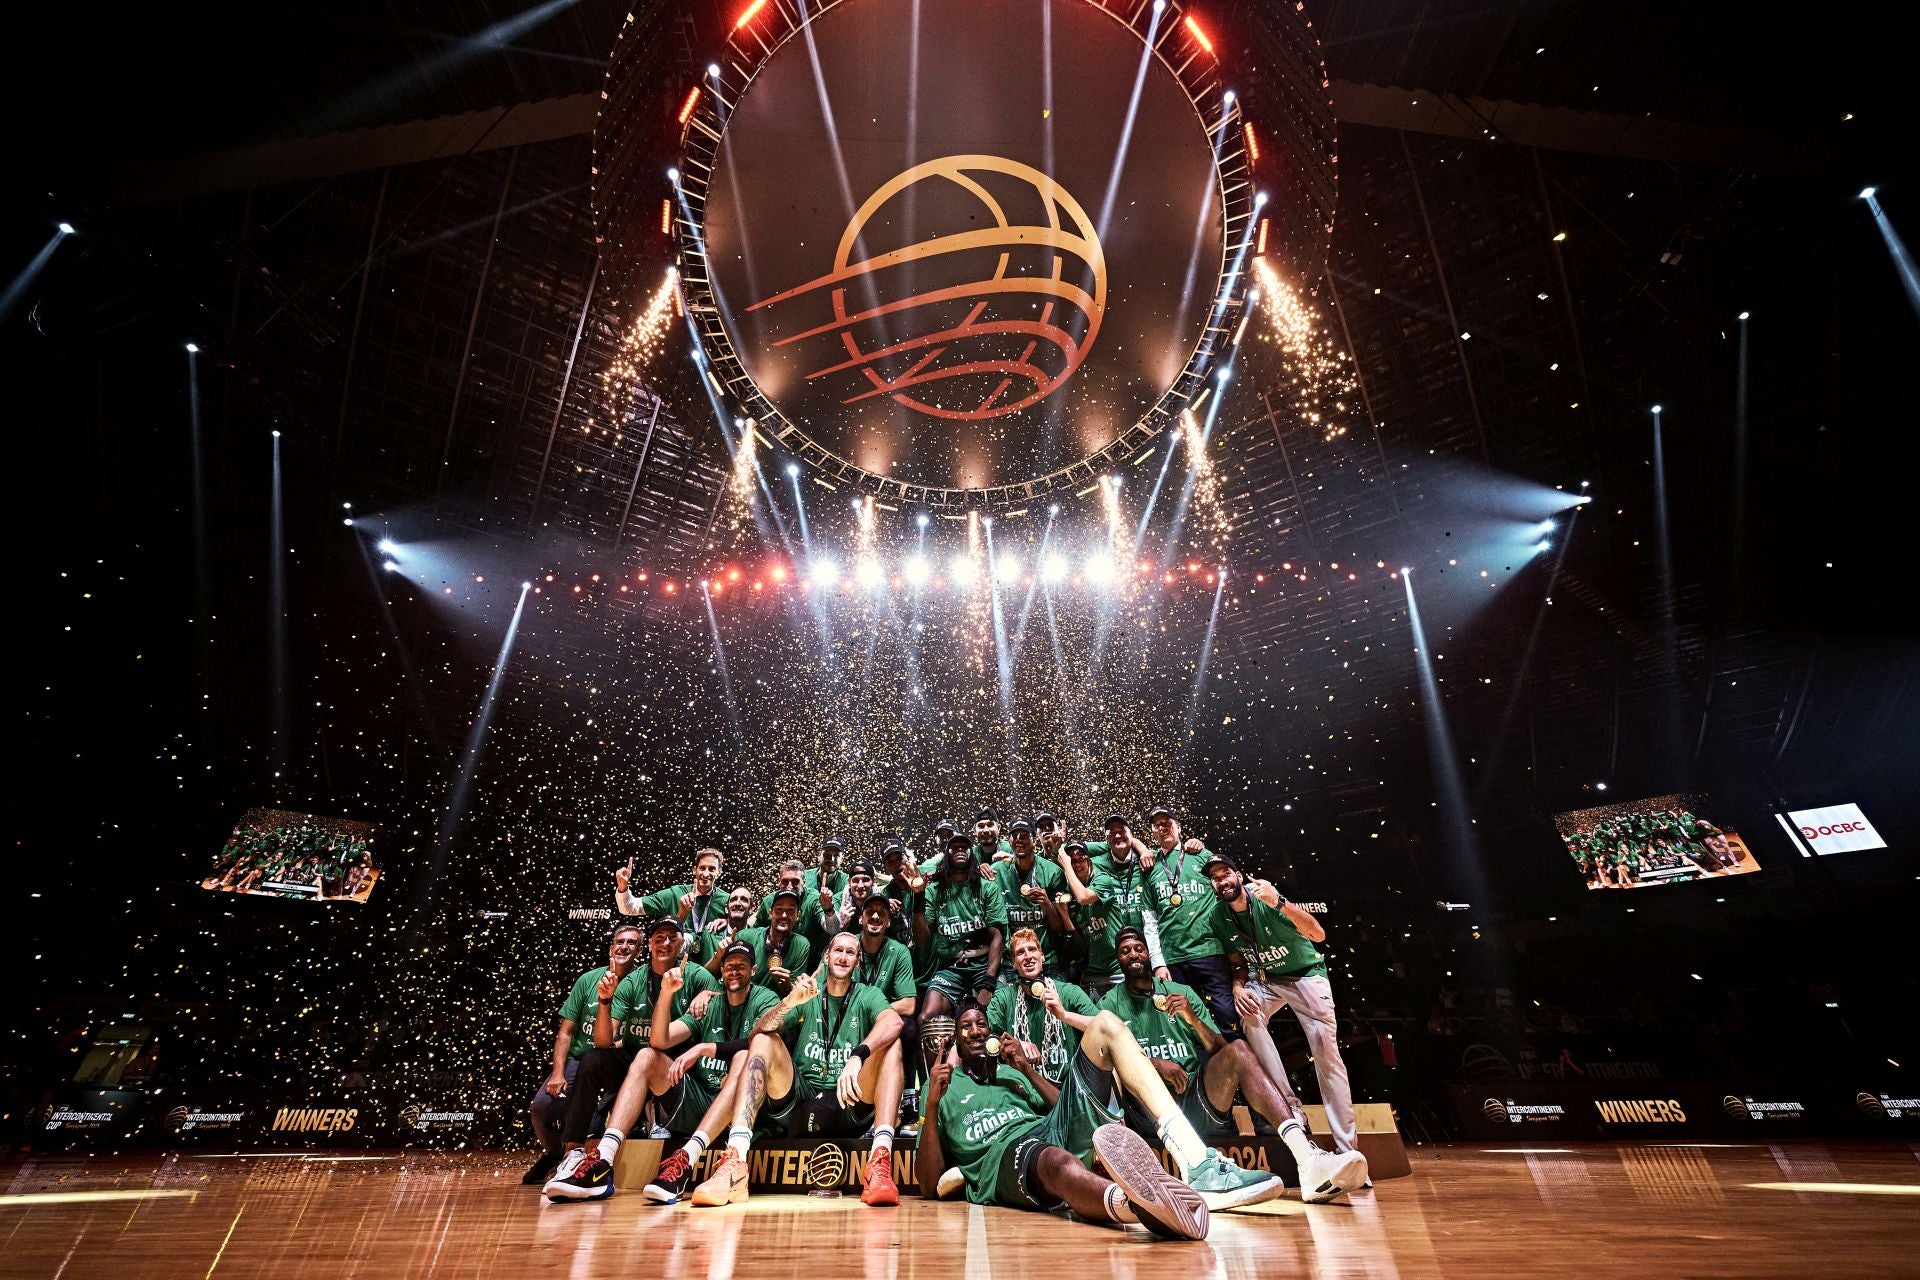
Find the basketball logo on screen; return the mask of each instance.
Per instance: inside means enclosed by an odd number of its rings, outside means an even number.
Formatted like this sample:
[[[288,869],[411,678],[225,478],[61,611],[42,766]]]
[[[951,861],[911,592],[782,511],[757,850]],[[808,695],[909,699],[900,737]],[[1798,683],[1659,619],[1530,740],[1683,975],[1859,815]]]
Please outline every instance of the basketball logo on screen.
[[[749,311],[779,308],[779,347],[797,346],[810,354],[806,381],[826,383],[843,405],[854,406],[884,397],[919,413],[950,420],[979,421],[1014,414],[1051,396],[1079,369],[1096,341],[1106,309],[1108,270],[1096,228],[1077,198],[1040,169],[998,156],[967,153],[915,164],[884,183],[862,204],[844,230],[829,271],[750,305]],[[899,227],[928,231],[910,243],[891,243],[888,238]]]
[[[1509,1119],[1509,1113],[1507,1107],[1500,1099],[1489,1097],[1482,1103],[1482,1110],[1487,1119],[1495,1123],[1506,1123]]]
[[[1746,1100],[1734,1095],[1725,1095],[1722,1101],[1722,1110],[1730,1117],[1736,1119],[1751,1119],[1751,1112]]]

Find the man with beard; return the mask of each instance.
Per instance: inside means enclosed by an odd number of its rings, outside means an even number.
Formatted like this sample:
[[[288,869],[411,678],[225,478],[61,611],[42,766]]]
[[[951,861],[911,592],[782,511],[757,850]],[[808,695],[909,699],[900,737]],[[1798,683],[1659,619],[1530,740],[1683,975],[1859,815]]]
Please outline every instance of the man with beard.
[[[814,866],[807,868],[802,876],[803,914],[798,927],[815,955],[824,955],[828,941],[840,928],[833,914],[838,899],[848,885],[848,873],[839,869],[839,860],[844,850],[844,843],[838,836],[829,836],[822,839]]]
[[[563,1122],[568,1096],[583,1056],[591,1049],[596,989],[604,976],[612,972],[614,987],[633,970],[644,937],[636,924],[623,923],[615,928],[610,941],[608,964],[590,969],[577,977],[559,1011],[559,1027],[554,1040],[551,1074],[536,1093],[530,1108],[530,1122],[543,1154],[523,1176],[522,1185],[543,1185],[553,1175],[562,1158],[561,1136],[554,1128],[556,1121]],[[549,1115],[556,1105],[563,1109],[560,1118]],[[583,1100],[585,1107],[594,1108],[598,1098]]]
[[[1210,853],[1198,840],[1182,840],[1181,825],[1169,809],[1160,805],[1149,814],[1156,847],[1141,858],[1145,892],[1143,898],[1143,928],[1156,950],[1155,975],[1159,980],[1179,982],[1201,993],[1207,1003],[1215,1026],[1231,1039],[1239,1036],[1238,1016],[1232,997],[1232,971],[1212,925],[1216,908],[1212,884],[1200,868]]]
[[[661,995],[665,975],[681,963],[683,931],[677,918],[668,914],[652,921],[646,934],[650,961],[614,983],[605,975],[596,987],[596,1010],[593,1027],[594,1048],[583,1059],[573,1087],[582,1099],[599,1097],[600,1091],[623,1089],[642,1049],[649,1043],[654,1005],[663,998],[672,1005],[675,1017],[685,1012],[687,999],[717,985],[711,974],[697,967],[687,973],[684,985],[676,982],[674,991]],[[551,1200],[579,1198],[570,1181],[589,1156],[584,1146],[593,1117],[592,1104],[569,1107],[562,1133],[564,1153],[558,1168],[542,1190]]]
[[[830,934],[842,931],[860,932],[859,914],[861,906],[872,893],[875,880],[874,867],[871,859],[856,857],[848,861],[844,887],[823,914],[823,924]]]
[[[1303,1202],[1321,1203],[1367,1183],[1367,1164],[1360,1152],[1326,1152],[1311,1143],[1301,1117],[1293,1111],[1244,1040],[1228,1041],[1218,1033],[1198,995],[1183,984],[1155,979],[1143,932],[1130,926],[1120,931],[1117,949],[1125,980],[1102,999],[1100,1009],[1117,1015],[1129,1027],[1180,1104],[1179,1109],[1195,1131],[1204,1134],[1224,1128],[1236,1092],[1243,1091],[1253,1108],[1275,1126],[1298,1166]],[[1142,1114],[1130,1099],[1127,1122],[1138,1130],[1153,1132],[1162,1125],[1158,1118]]]
[[[1115,944],[1118,932],[1123,927],[1143,928],[1146,883],[1137,852],[1145,848],[1133,836],[1126,816],[1115,813],[1106,820],[1107,841],[1100,846],[1107,854],[1107,866],[1103,871],[1098,858],[1089,856],[1094,878],[1087,882],[1075,871],[1072,857],[1073,845],[1067,846],[1057,864],[1077,905],[1087,908],[1104,923],[1099,931],[1089,931],[1084,987],[1096,999],[1121,980]],[[1093,844],[1080,845],[1081,852],[1092,856]]]
[[[784,995],[790,988],[795,975],[805,971],[811,956],[809,944],[795,932],[802,901],[799,888],[783,886],[768,897],[769,925],[762,927],[745,929],[735,935],[735,941],[750,947],[755,957],[753,981]],[[717,968],[717,961],[709,967]]]
[[[748,889],[740,885],[727,894],[723,915],[708,926],[694,941],[689,950],[688,958],[691,962],[712,968],[714,959],[741,932],[749,928],[755,905],[754,894]]]
[[[722,914],[724,895],[716,900],[715,889],[724,867],[724,856],[718,849],[704,848],[695,853],[691,883],[671,885],[639,898],[630,893],[633,859],[616,872],[616,906],[622,914],[656,918],[672,914],[682,922],[684,941],[695,944],[711,922]]]
[[[697,1207],[743,1202],[748,1196],[748,1161],[754,1126],[765,1104],[767,1118],[795,1132],[850,1136],[872,1126],[872,1143],[862,1201],[871,1206],[899,1204],[891,1169],[891,1152],[901,1088],[900,1020],[878,989],[854,981],[862,943],[854,934],[839,933],[830,942],[822,985],[805,973],[795,979],[791,992],[757,1020],[745,1058],[730,1076],[739,1075],[727,1149],[707,1179],[694,1189],[690,1202]]]
[[[1042,943],[1031,928],[1018,928],[1011,933],[1011,968],[1013,980],[999,986],[987,1008],[989,1026],[997,1035],[1019,1039],[1024,1056],[1052,1083],[1059,1085],[1070,1060],[1078,1047],[1080,1036],[1099,1008],[1076,984],[1046,975]]]
[[[980,879],[975,862],[975,843],[971,837],[958,833],[949,837],[949,847],[937,878],[927,881],[923,910],[914,917],[916,944],[927,952],[930,975],[924,985],[920,1008],[923,1061],[930,1074],[939,1045],[945,1041],[957,1010],[970,1002],[985,1007],[998,983],[1008,916],[997,882]]]
[[[864,899],[854,917],[861,946],[855,976],[860,983],[877,988],[903,1020],[902,1043],[912,1045],[911,1022],[916,1010],[917,990],[914,979],[913,958],[908,948],[891,935],[892,902],[884,896],[875,893]]]
[[[1283,1008],[1291,1007],[1306,1037],[1336,1149],[1343,1152],[1356,1150],[1357,1132],[1347,1071],[1340,1053],[1335,1006],[1326,963],[1314,944],[1325,939],[1325,930],[1310,914],[1278,894],[1271,886],[1250,886],[1236,861],[1221,854],[1211,854],[1203,867],[1216,892],[1215,930],[1234,965],[1232,992],[1250,1048],[1270,1078],[1284,1085],[1287,1078],[1268,1023]]]
[[[1222,1208],[1255,1203],[1280,1194],[1280,1179],[1239,1170],[1208,1149],[1183,1117],[1139,1044],[1112,1013],[1091,1018],[1058,1086],[1041,1073],[1016,1039],[993,1036],[983,1011],[969,1007],[958,1017],[954,1050],[945,1056],[930,1081],[928,1114],[917,1156],[922,1194],[933,1198],[950,1166],[959,1172],[969,1202],[1045,1211],[1066,1205],[1087,1222],[1140,1223],[1167,1238],[1199,1239],[1207,1232],[1210,1185]],[[1148,1146],[1119,1122],[1120,1113],[1111,1100],[1117,1090],[1166,1121],[1167,1146],[1184,1172],[1182,1179],[1169,1178]],[[1096,1155],[1113,1183],[1090,1173]]]
[[[1043,951],[1046,970],[1052,976],[1065,977],[1057,951],[1056,936],[1071,932],[1071,922],[1055,899],[1056,892],[1065,892],[1065,878],[1056,862],[1042,861],[1037,855],[1031,826],[1023,820],[1012,823],[1009,833],[1012,857],[994,864],[996,882],[1006,906],[1009,930],[1028,929],[1036,933]]]
[[[620,1145],[650,1098],[667,1131],[691,1134],[685,1146],[662,1162],[659,1175],[642,1193],[656,1203],[673,1204],[686,1190],[693,1164],[729,1113],[722,1101],[733,1056],[744,1051],[748,1029],[779,999],[769,990],[750,983],[755,960],[750,948],[734,944],[721,957],[721,995],[706,1002],[703,1014],[684,1008],[676,1015],[675,999],[689,972],[705,972],[676,966],[662,975],[659,998],[653,1004],[648,1046],[641,1050],[628,1073],[593,1153],[548,1195],[555,1200],[598,1200],[614,1194],[613,1167]],[[694,1046],[677,1056],[672,1049],[691,1040]]]
[[[911,950],[913,945],[912,915],[917,912],[925,881],[919,870],[908,861],[906,847],[897,840],[889,840],[882,850],[880,871],[875,880],[874,891],[889,899],[891,907],[890,935]]]

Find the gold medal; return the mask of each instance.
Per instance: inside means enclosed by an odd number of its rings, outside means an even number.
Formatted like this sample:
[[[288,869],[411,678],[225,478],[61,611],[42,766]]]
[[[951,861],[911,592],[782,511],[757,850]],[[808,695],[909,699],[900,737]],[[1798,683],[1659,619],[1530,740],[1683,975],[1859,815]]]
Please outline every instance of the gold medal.
[[[1179,892],[1173,892],[1169,898],[1169,905],[1176,908],[1181,906],[1183,902],[1183,897]]]
[[[1037,998],[1044,998],[1046,993],[1046,989],[1043,981],[1035,981],[1030,986],[1030,991],[1033,996]]]
[[[1152,996],[1152,1001],[1156,1009],[1163,1011],[1167,1009],[1168,1003],[1167,996],[1163,993],[1157,992]]]
[[[986,1040],[984,1048],[987,1055],[996,1057],[1000,1055],[1001,1043],[999,1036],[991,1036]]]

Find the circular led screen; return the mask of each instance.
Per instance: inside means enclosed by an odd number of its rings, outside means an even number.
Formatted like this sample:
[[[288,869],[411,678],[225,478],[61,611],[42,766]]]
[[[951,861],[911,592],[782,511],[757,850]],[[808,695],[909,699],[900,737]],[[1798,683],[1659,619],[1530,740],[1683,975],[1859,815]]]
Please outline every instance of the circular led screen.
[[[1166,61],[1173,34],[1154,24],[1155,53],[1136,29],[1084,0],[842,0],[772,46],[718,126],[698,229],[712,301],[734,360],[779,421],[762,425],[877,482],[935,490],[991,490],[1064,474],[1154,420],[1199,350],[1221,284],[1226,225],[1217,141],[1238,136],[1237,124],[1209,130],[1190,84]]]

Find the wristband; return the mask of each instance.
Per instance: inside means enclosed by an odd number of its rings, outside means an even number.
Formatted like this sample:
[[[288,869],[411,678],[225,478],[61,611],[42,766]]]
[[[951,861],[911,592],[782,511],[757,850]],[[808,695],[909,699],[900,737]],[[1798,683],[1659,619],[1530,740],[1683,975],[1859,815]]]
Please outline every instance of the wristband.
[[[866,1061],[872,1052],[870,1046],[863,1042],[855,1046],[850,1052],[850,1056]]]

